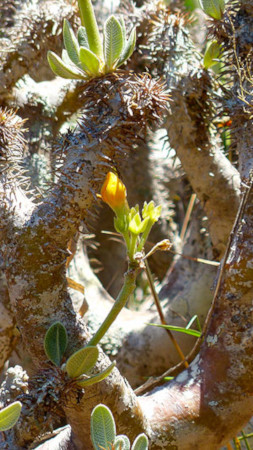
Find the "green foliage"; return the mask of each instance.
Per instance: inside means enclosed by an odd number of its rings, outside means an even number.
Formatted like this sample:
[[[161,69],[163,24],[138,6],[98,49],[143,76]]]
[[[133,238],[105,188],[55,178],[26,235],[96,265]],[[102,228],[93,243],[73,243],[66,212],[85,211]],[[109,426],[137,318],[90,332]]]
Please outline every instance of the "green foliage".
[[[81,67],[87,74],[92,76],[93,73],[99,73],[100,62],[97,56],[93,53],[87,48],[83,47],[80,47],[79,55]]]
[[[81,387],[85,387],[99,382],[105,379],[112,371],[116,364],[114,361],[113,363],[109,365],[106,369],[99,373],[94,375],[87,378],[81,379],[81,378],[77,381],[77,385],[78,385]]]
[[[134,28],[131,32],[128,41],[126,38],[125,26],[123,18],[117,19],[112,15],[105,22],[103,34],[103,45],[99,32],[91,1],[89,0],[78,0],[82,26],[78,28],[77,39],[69,22],[65,19],[63,27],[63,39],[68,58],[64,51],[62,59],[53,52],[49,51],[47,56],[50,67],[55,74],[63,78],[81,79],[86,80],[114,71],[130,57],[134,50],[136,39],[136,33]]]
[[[148,325],[164,328],[173,331],[175,331],[187,334],[195,337],[199,337],[201,336],[201,332],[196,330],[190,329],[185,328],[176,326],[169,325],[165,325],[159,324],[149,323]]]
[[[122,52],[124,45],[123,31],[122,26],[118,20],[112,15],[106,21],[104,27],[103,35],[104,39],[103,44],[104,42],[104,55],[106,68],[109,69],[114,68],[115,64],[118,60]]]
[[[128,255],[131,261],[134,259],[134,255],[138,252],[142,251],[152,227],[159,218],[161,213],[161,206],[156,207],[153,201],[151,201],[148,204],[145,202],[140,215],[138,204],[130,209],[123,208],[122,212],[118,210],[117,215],[114,219],[114,226],[117,231],[122,234],[125,240],[127,247]]]
[[[85,373],[89,372],[93,368],[97,361],[99,353],[98,348],[94,346],[86,347],[79,350],[70,356],[70,357],[67,361],[66,365],[66,369],[67,373],[70,378],[75,378],[79,377]]]
[[[110,410],[106,405],[100,404],[95,407],[92,412],[91,417],[91,437],[93,445],[95,450],[101,450],[101,448],[108,449],[110,445],[114,444],[116,436],[116,428],[113,416]]]
[[[52,361],[55,365],[60,366],[62,358],[67,346],[68,341],[67,334],[65,327],[59,322],[55,322],[48,330],[45,336],[44,342],[44,346],[45,352],[50,361]]]
[[[90,372],[96,363],[98,358],[99,352],[97,346],[87,346],[77,351],[69,357],[66,363],[65,370],[70,378],[76,378],[76,383],[81,387],[83,387],[97,383],[105,379],[111,372],[115,366],[115,362],[114,362],[101,372],[89,377],[86,374]],[[44,345],[45,352],[47,356],[55,365],[60,366],[62,358],[67,346],[68,341],[66,329],[60,322],[55,322],[48,330],[45,336]]]
[[[148,441],[147,437],[144,433],[137,436],[137,437],[134,442],[132,448],[132,450],[146,450],[148,447]]]
[[[200,5],[204,12],[211,17],[218,20],[221,20],[225,7],[225,1],[223,0],[198,0],[200,1]]]
[[[94,449],[97,450],[102,450],[100,449],[109,450],[113,449],[118,450],[130,450],[130,442],[127,436],[121,435],[116,436],[116,427],[114,419],[112,414],[109,408],[102,404],[98,404],[93,410],[91,416],[91,437]],[[146,434],[140,434],[135,440],[132,447],[132,450],[148,450],[148,440]]]
[[[47,56],[48,62],[52,71],[58,76],[68,79],[87,79],[87,77],[85,73],[75,69],[69,63],[69,65],[53,52],[49,51],[48,50]]]
[[[4,408],[0,411],[0,432],[2,431],[6,431],[13,427],[16,423],[18,420],[20,416],[22,405],[19,401],[17,401]]]
[[[123,435],[118,435],[115,439],[115,445],[114,443],[115,449],[116,450],[130,450],[130,442],[127,436]]]
[[[206,49],[205,52],[203,61],[205,69],[207,69],[211,67],[216,64],[217,64],[217,60],[220,56],[221,52],[221,48],[218,42],[217,41],[213,41],[208,44]]]

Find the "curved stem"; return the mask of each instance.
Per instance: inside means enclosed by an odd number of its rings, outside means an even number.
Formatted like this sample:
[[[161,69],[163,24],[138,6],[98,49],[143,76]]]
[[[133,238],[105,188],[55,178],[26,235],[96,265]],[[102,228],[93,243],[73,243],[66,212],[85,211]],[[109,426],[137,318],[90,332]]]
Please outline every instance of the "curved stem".
[[[137,266],[135,267],[130,267],[125,275],[125,279],[124,284],[112,308],[104,321],[99,328],[95,334],[87,344],[89,346],[93,346],[98,344],[117,317],[120,312],[125,305],[129,297],[133,292],[135,288],[136,284],[136,278],[139,271],[139,267]]]

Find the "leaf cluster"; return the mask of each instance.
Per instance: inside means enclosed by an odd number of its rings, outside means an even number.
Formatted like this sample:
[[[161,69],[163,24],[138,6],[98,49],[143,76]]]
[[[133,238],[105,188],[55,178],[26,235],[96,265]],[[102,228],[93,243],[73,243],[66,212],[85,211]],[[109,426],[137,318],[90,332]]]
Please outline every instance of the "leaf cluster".
[[[69,378],[74,379],[78,386],[83,387],[97,383],[106,378],[111,372],[115,366],[115,361],[111,364],[103,371],[97,374],[89,376],[86,374],[89,374],[95,365],[98,359],[99,353],[97,346],[87,346],[75,352],[67,359],[66,364],[62,367],[68,374]],[[55,365],[60,366],[65,350],[66,350],[68,341],[66,329],[60,322],[55,322],[48,330],[45,336],[44,345],[45,352],[50,361],[54,363]]]
[[[100,37],[94,11],[90,0],[79,0],[79,7],[82,25],[79,28],[76,37],[69,22],[65,19],[63,27],[63,37],[65,49],[62,50],[62,59],[52,51],[48,51],[48,62],[53,72],[57,75],[63,78],[88,80],[114,71],[126,61],[132,54],[135,46],[136,38],[136,33],[135,28],[133,28],[128,39],[126,37],[126,33],[125,24],[123,18],[118,19],[112,14],[106,21],[103,28],[103,41]]]
[[[108,407],[102,404],[98,404],[93,410],[91,416],[91,437],[94,449],[99,450],[103,449],[106,450],[130,450],[130,442],[126,435],[120,435],[116,436],[116,427],[113,415]],[[131,450],[148,450],[148,440],[146,435],[143,433],[136,437],[132,446]]]

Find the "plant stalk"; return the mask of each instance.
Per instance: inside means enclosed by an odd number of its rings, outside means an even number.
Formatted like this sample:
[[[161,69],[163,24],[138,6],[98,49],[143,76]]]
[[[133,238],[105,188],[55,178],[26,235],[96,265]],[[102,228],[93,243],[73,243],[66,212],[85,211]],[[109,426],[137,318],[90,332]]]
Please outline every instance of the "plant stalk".
[[[80,10],[81,22],[84,27],[85,27],[89,44],[90,50],[98,56],[103,61],[103,51],[101,38],[99,32],[98,27],[91,0],[78,0],[79,10]]]
[[[136,286],[136,278],[139,271],[139,266],[130,267],[125,275],[125,279],[124,284],[112,308],[104,321],[99,328],[95,334],[87,344],[89,346],[94,346],[98,344],[101,340],[109,328],[115,320],[122,309],[125,305],[129,297],[133,292]]]

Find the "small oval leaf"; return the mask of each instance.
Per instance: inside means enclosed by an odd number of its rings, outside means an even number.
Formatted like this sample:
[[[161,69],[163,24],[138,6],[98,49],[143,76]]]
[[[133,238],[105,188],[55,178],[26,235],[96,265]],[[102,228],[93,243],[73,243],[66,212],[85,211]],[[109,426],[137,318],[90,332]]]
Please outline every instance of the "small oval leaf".
[[[48,62],[53,72],[58,76],[68,79],[85,79],[85,76],[82,75],[81,72],[75,70],[65,64],[61,59],[61,58],[51,51],[48,51],[47,56]]]
[[[70,378],[74,378],[79,377],[83,374],[89,372],[93,368],[97,361],[99,353],[98,348],[94,346],[89,346],[91,347],[86,347],[79,350],[73,354],[69,357],[66,363],[66,370]]]
[[[219,20],[222,18],[225,7],[225,1],[223,0],[198,0],[200,1],[200,5],[204,12],[211,17],[216,19]]]
[[[134,50],[136,42],[136,29],[134,28],[131,32],[128,40],[126,43],[124,48],[122,52],[119,60],[117,64],[117,68],[118,67],[124,63],[132,54]]]
[[[148,448],[148,440],[147,436],[143,433],[139,435],[138,435],[133,444],[132,449],[133,450],[147,450]]]
[[[77,36],[79,45],[80,47],[84,47],[89,49],[89,45],[88,38],[86,30],[84,26],[80,26],[82,27],[79,27]]]
[[[114,361],[112,364],[108,366],[105,370],[95,375],[80,381],[78,379],[77,382],[78,386],[85,387],[99,382],[105,379],[112,371],[116,364]]]
[[[92,52],[87,48],[81,47],[80,50],[79,54],[80,62],[81,65],[83,70],[90,75],[97,75],[99,74],[100,62],[99,58]]]
[[[60,366],[61,360],[66,349],[68,341],[67,332],[64,326],[60,322],[56,322],[47,330],[44,341],[44,346],[45,352],[50,361],[52,361],[55,365]]]
[[[127,436],[125,435],[118,435],[115,440],[115,450],[130,450],[130,442]]]
[[[0,432],[8,430],[13,427],[18,420],[20,416],[22,405],[19,401],[17,401],[4,408],[0,411]]]
[[[79,64],[79,47],[78,42],[75,36],[72,28],[70,24],[67,19],[64,19],[63,32],[64,45],[68,53],[69,57],[74,64],[78,66]]]
[[[112,15],[105,21],[103,36],[104,34],[104,53],[105,63],[108,70],[114,69],[114,65],[120,56],[123,49],[124,44],[123,31],[120,22]]]
[[[95,407],[92,412],[91,417],[91,436],[93,445],[95,450],[101,450],[101,448],[106,449],[111,448],[112,444],[114,444],[116,435],[116,428],[113,416],[110,410],[106,405],[100,404]]]

